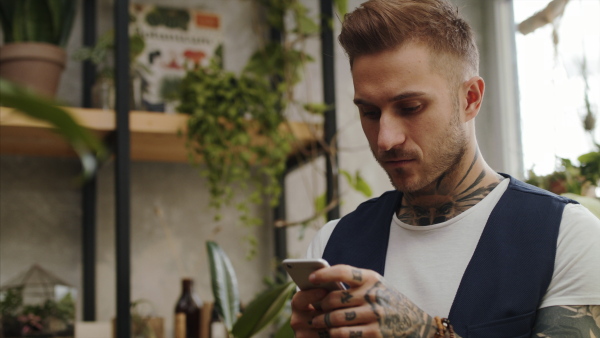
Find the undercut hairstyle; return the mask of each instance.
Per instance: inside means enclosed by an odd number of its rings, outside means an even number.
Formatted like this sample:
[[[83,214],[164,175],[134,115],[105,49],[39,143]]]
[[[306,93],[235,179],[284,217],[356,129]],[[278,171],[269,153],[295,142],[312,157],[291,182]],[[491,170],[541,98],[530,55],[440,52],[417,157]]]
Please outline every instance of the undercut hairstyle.
[[[435,68],[445,72],[451,80],[461,81],[461,78],[477,75],[479,68],[479,55],[473,31],[466,21],[459,16],[458,8],[446,0],[369,0],[350,13],[346,14],[338,40],[348,56],[352,67],[355,58],[362,56],[398,48],[408,43],[421,43],[430,49],[432,63]]]

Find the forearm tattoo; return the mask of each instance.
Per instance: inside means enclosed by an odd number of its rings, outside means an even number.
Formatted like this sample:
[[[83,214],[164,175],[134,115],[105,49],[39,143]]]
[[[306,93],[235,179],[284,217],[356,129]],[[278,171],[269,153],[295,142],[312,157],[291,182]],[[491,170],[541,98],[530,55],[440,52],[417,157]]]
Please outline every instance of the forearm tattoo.
[[[533,337],[547,338],[566,337],[600,337],[600,305],[585,305],[583,306],[554,306],[540,309],[538,312]]]
[[[385,287],[380,280],[372,288],[368,290],[365,296],[365,300],[369,303],[373,312],[377,318],[382,337],[428,337],[433,327],[433,322],[432,317],[419,308],[407,298],[403,295],[392,289]],[[400,314],[399,310],[403,311]]]

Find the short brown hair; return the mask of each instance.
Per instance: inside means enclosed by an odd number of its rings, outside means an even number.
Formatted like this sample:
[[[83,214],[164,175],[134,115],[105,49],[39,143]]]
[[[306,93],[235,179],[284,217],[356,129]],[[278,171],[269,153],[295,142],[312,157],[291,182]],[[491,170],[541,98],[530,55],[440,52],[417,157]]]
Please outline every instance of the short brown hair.
[[[356,57],[397,48],[408,42],[414,42],[423,43],[430,48],[432,53],[454,56],[463,63],[463,71],[473,75],[478,74],[479,62],[479,55],[473,31],[465,20],[458,15],[458,8],[452,5],[446,0],[369,0],[350,13],[346,14],[339,37],[339,41],[349,57],[351,66]],[[452,73],[456,73],[456,68],[446,64],[440,66],[444,69],[449,69]]]

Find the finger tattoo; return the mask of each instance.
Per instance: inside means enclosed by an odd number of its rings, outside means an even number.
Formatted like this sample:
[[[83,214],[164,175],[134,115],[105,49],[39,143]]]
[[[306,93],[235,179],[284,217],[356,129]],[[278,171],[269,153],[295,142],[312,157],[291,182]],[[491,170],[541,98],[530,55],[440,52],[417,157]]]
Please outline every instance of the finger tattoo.
[[[342,293],[341,302],[342,304],[349,303],[350,299],[354,297],[350,294],[350,292],[345,291],[343,292]]]
[[[358,338],[362,337],[362,331],[350,331],[350,338]]]
[[[347,312],[345,313],[345,317],[346,321],[351,321],[355,319],[356,319],[356,314],[353,310],[352,312]]]
[[[326,313],[324,316],[324,320],[325,324],[328,328],[331,328],[332,326],[330,319],[330,313]]]
[[[358,281],[362,281],[362,271],[357,269],[354,269],[352,270],[353,280]]]
[[[330,336],[328,331],[318,331],[319,338],[329,338]]]

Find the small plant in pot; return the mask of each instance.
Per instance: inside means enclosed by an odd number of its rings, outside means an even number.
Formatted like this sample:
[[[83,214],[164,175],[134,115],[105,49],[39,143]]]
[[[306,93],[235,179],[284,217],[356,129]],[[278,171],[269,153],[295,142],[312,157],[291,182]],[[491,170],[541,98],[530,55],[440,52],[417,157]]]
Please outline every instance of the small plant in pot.
[[[24,85],[45,96],[54,97],[61,75],[66,63],[67,57],[64,49],[71,33],[76,12],[76,0],[0,0],[0,17],[4,38],[4,44],[1,48],[0,59],[0,76],[7,79]]]
[[[73,53],[72,58],[77,61],[84,61],[88,60],[96,66],[97,72],[96,81],[92,89],[92,106],[96,108],[109,109],[114,109],[115,100],[114,71],[114,64],[113,66],[115,44],[114,39],[115,34],[114,30],[109,30],[100,36],[96,44],[91,47],[83,47]],[[130,82],[131,90],[130,107],[137,109],[141,109],[141,98],[139,98],[139,92],[135,89],[142,87],[135,83],[140,80],[139,74],[151,71],[141,63],[137,61],[137,57],[141,54],[145,47],[145,41],[142,35],[134,34],[129,37]]]

